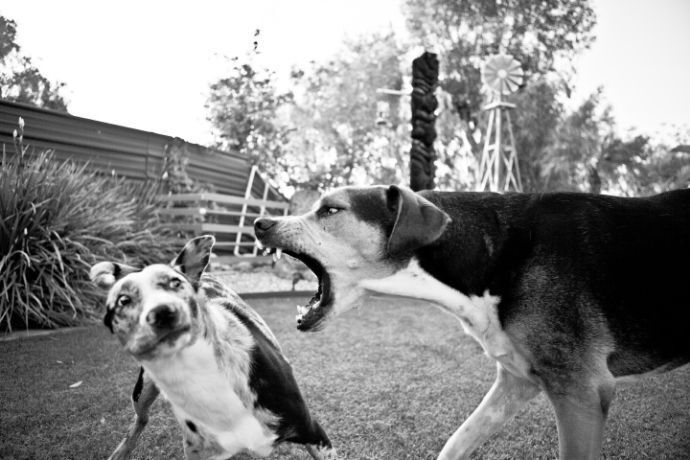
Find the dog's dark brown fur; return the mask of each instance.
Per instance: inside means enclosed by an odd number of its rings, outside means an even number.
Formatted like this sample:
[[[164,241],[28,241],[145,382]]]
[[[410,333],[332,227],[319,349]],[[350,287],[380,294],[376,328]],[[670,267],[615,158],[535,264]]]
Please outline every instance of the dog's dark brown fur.
[[[497,359],[499,370],[496,382],[479,407],[446,444],[439,458],[462,458],[538,392],[545,391],[557,414],[561,458],[599,458],[603,428],[618,378],[675,368],[690,361],[689,311],[690,253],[690,190],[682,190],[645,198],[623,198],[573,193],[537,194],[515,194],[424,192],[418,195],[405,188],[393,187],[341,188],[323,197],[312,212],[296,218],[256,221],[257,234],[266,246],[280,248],[306,261],[320,276],[321,295],[300,313],[300,329],[319,328],[327,318],[364,302],[366,290],[432,300],[458,316],[491,356]]]

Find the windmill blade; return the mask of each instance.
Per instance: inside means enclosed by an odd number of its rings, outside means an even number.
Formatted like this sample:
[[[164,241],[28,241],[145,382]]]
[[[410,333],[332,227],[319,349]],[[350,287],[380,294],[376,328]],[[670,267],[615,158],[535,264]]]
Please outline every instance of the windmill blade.
[[[503,94],[507,95],[514,92],[518,90],[518,89],[522,83],[522,76],[509,76],[503,81],[504,85],[503,86],[504,90]]]
[[[510,58],[510,62],[508,62],[506,66],[506,70],[510,73],[519,72],[521,75],[523,72],[522,68],[519,62],[513,58]]]
[[[495,93],[503,95],[507,95],[516,91],[522,83],[524,73],[519,62],[509,55],[500,54],[494,55],[488,58],[482,70],[482,81],[489,89]]]

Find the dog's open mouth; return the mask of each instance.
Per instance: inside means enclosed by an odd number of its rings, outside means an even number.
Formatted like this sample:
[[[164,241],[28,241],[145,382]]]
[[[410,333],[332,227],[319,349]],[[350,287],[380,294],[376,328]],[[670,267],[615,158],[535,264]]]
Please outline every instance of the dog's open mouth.
[[[309,300],[305,306],[298,306],[297,324],[297,328],[302,331],[317,331],[321,329],[324,323],[323,322],[332,308],[334,298],[331,289],[331,282],[330,277],[321,263],[317,260],[309,255],[288,250],[285,250],[284,253],[304,263],[316,276],[318,280],[318,288],[313,297]]]

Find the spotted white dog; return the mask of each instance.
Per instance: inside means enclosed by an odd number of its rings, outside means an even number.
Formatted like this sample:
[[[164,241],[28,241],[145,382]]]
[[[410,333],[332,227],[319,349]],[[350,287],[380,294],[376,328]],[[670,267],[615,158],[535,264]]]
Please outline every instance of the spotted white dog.
[[[314,459],[335,458],[335,453],[325,432],[311,416],[301,395],[290,366],[273,334],[262,319],[232,291],[204,272],[215,240],[210,235],[191,240],[171,264],[156,264],[139,269],[113,262],[101,262],[91,268],[91,280],[108,291],[105,322],[124,347],[142,366],[132,397],[136,417],[126,437],[112,455],[110,459],[127,459],[148,420],[148,410],[160,391],[171,404],[174,414],[182,429],[185,457],[189,459],[225,459],[239,452],[248,452],[261,457],[268,455],[279,442],[303,443]]]

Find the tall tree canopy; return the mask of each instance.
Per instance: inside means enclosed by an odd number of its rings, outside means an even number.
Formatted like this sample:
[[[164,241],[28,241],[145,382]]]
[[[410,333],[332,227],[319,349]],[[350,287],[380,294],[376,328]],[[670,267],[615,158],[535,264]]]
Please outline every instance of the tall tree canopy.
[[[559,94],[569,92],[568,82],[571,72],[565,64],[577,53],[588,47],[593,39],[591,30],[595,23],[595,16],[587,0],[548,0],[537,2],[526,0],[405,0],[405,9],[408,27],[416,42],[437,51],[440,55],[442,73],[440,86],[449,96],[446,110],[454,110],[457,117],[446,119],[448,125],[439,138],[439,144],[460,145],[478,157],[483,146],[479,136],[484,128],[485,118],[479,109],[486,103],[481,84],[481,65],[489,55],[501,52],[513,55],[522,65],[526,75],[522,91],[512,98],[518,107],[513,116],[521,173],[526,191],[544,189],[541,159],[550,146],[556,126],[563,110],[559,100]],[[471,175],[453,175],[453,167],[460,167],[453,157],[463,157],[462,149],[442,149],[441,158],[450,168],[441,170],[441,184],[455,188],[473,188]]]
[[[257,64],[255,49],[243,58],[233,58],[230,74],[212,85],[207,105],[209,116],[219,147],[232,149],[245,154],[279,186],[305,187],[315,189],[362,182],[398,182],[407,168],[401,149],[409,148],[406,136],[398,133],[409,128],[407,119],[400,118],[398,97],[389,98],[391,115],[384,126],[377,125],[376,101],[378,88],[399,89],[403,86],[400,59],[402,51],[398,48],[393,34],[382,34],[349,41],[338,55],[326,62],[313,62],[304,68],[293,70],[290,79],[290,92],[281,90],[275,73]]]
[[[410,78],[411,59],[418,55],[413,46],[422,44],[439,54],[441,74],[435,148],[438,155],[436,181],[444,189],[473,189],[478,161],[486,116],[480,109],[486,101],[481,89],[480,70],[484,58],[496,52],[509,52],[521,62],[526,72],[525,85],[509,99],[517,105],[512,119],[525,191],[577,190],[639,195],[687,185],[690,177],[690,154],[684,148],[671,150],[679,144],[690,144],[688,129],[679,129],[676,144],[663,143],[642,134],[623,139],[616,134],[615,122],[601,92],[596,92],[576,107],[571,109],[569,81],[576,69],[567,67],[576,54],[590,45],[595,17],[588,0],[405,0],[405,13],[414,43],[405,43],[391,32],[350,39],[333,58],[294,70],[289,81],[290,92],[281,91],[275,74],[258,66],[251,58],[234,61],[232,73],[212,86],[208,112],[221,145],[244,151],[280,186],[323,188],[347,184],[407,182],[410,123],[409,98],[377,93],[380,88],[399,90],[407,86],[403,81]],[[385,100],[390,108],[382,120],[376,104]]]
[[[590,45],[593,40],[591,31],[595,23],[595,15],[587,0],[416,0],[405,0],[405,9],[408,28],[418,42],[439,52],[445,77],[442,82],[442,87],[454,96],[456,104],[467,105],[475,112],[482,104],[480,67],[485,57],[500,52],[511,54],[522,64],[529,80],[556,70],[556,61],[566,61]]]
[[[347,42],[341,53],[333,59],[324,63],[314,63],[305,69],[293,72],[293,82],[295,89],[295,103],[291,115],[296,127],[293,146],[295,152],[302,152],[307,158],[305,165],[310,171],[305,181],[311,186],[326,187],[351,184],[355,182],[398,182],[402,176],[406,176],[407,162],[401,151],[404,144],[407,149],[408,142],[403,132],[409,132],[409,120],[401,117],[399,96],[379,96],[377,89],[401,90],[403,84],[400,58],[403,53],[391,32],[364,37]],[[386,99],[389,105],[389,115],[383,124],[377,122],[377,99]]]
[[[279,92],[275,85],[275,76],[273,72],[256,64],[253,60],[243,61],[233,58],[230,75],[217,81],[211,85],[209,97],[207,102],[208,118],[212,125],[216,140],[216,147],[235,151],[247,156],[253,164],[259,165],[273,177],[285,164],[284,157],[289,129],[279,120],[279,110],[293,98],[289,92]]]
[[[67,112],[67,103],[60,93],[65,85],[64,83],[53,83],[46,78],[33,63],[30,57],[22,56],[20,47],[16,41],[16,22],[0,15],[0,97],[6,100],[34,105],[40,107]]]

